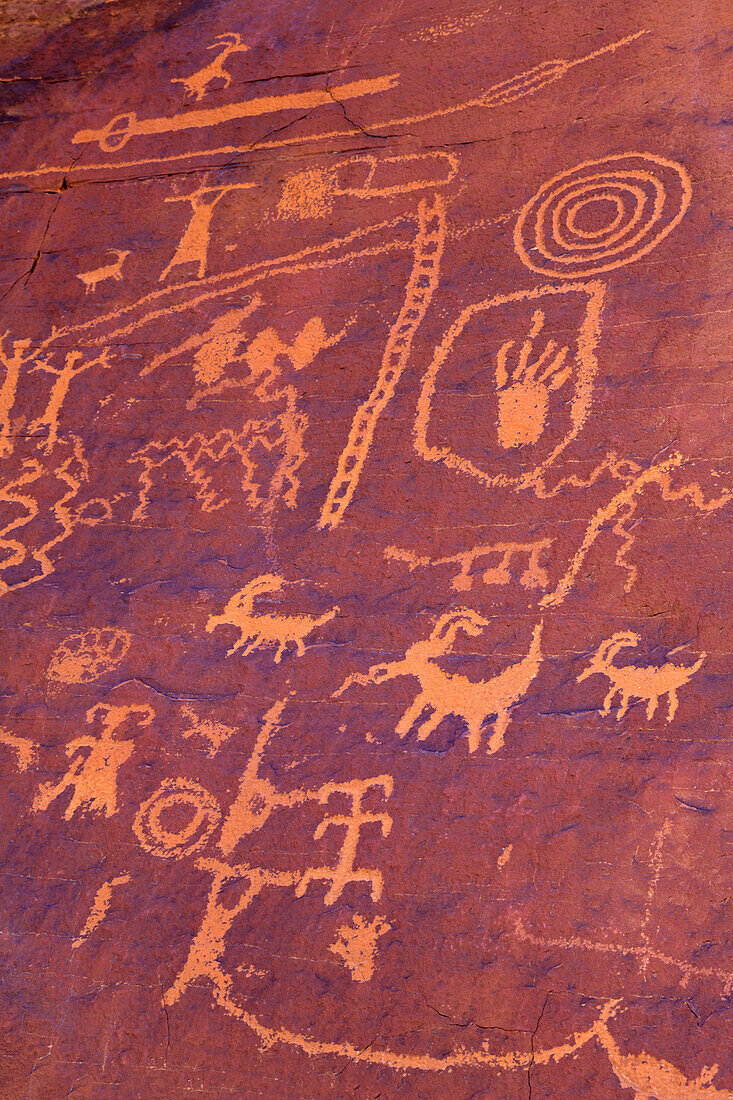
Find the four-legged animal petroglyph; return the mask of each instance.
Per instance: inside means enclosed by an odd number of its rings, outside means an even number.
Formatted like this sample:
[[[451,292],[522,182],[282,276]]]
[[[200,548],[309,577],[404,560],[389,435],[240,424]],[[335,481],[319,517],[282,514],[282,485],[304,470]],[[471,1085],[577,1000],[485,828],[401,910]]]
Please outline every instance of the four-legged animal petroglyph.
[[[318,618],[305,615],[276,615],[254,612],[254,602],[257,596],[280,591],[286,583],[281,576],[273,574],[262,574],[254,579],[244,588],[231,597],[221,614],[210,616],[206,626],[207,632],[212,632],[217,626],[231,625],[240,631],[240,639],[227,651],[227,657],[244,648],[243,656],[247,656],[259,648],[277,644],[275,663],[279,663],[289,645],[295,644],[297,656],[303,656],[305,652],[305,640],[312,632],[332,619],[339,613],[340,608],[336,606]]]
[[[450,654],[459,629],[476,638],[490,625],[487,619],[468,609],[463,608],[441,615],[427,640],[414,643],[406,652],[402,660],[373,666],[364,674],[355,673],[348,677],[333,696],[338,697],[352,684],[378,684],[402,676],[413,676],[419,679],[421,690],[398,723],[395,732],[403,738],[417,722],[417,740],[425,740],[447,716],[458,716],[467,724],[469,752],[474,752],[480,744],[483,727],[490,717],[494,717],[494,728],[488,744],[488,754],[494,753],[503,746],[513,707],[523,698],[539,670],[542,659],[540,644],[543,623],[536,624],[526,656],[487,681],[472,681],[461,675],[444,672],[437,661]],[[432,713],[423,718],[426,708]]]
[[[246,52],[251,48],[242,42],[241,36],[235,32],[229,32],[217,36],[214,42],[209,45],[206,49],[219,51],[213,61],[186,77],[180,78],[172,78],[172,83],[182,83],[185,87],[187,95],[192,96],[196,101],[200,101],[205,95],[208,90],[209,85],[218,80],[223,80],[225,89],[230,86],[232,78],[224,66],[229,57],[234,54]]]
[[[130,254],[129,250],[110,249],[110,255],[116,256],[116,260],[112,263],[98,268],[77,274],[77,278],[84,283],[87,293],[95,291],[98,284],[110,278],[120,282],[122,278],[122,268],[125,260]]]
[[[592,675],[598,674],[607,676],[611,686],[604,700],[601,714],[605,716],[609,714],[614,697],[620,693],[621,701],[616,720],[623,718],[628,709],[631,699],[647,700],[646,720],[652,719],[661,696],[668,696],[668,707],[667,722],[671,722],[678,708],[677,690],[686,684],[701,667],[706,657],[704,652],[693,666],[682,666],[667,662],[660,666],[619,666],[612,663],[615,656],[622,648],[638,646],[641,636],[631,632],[620,632],[601,643],[587,668],[576,678],[579,683]]]

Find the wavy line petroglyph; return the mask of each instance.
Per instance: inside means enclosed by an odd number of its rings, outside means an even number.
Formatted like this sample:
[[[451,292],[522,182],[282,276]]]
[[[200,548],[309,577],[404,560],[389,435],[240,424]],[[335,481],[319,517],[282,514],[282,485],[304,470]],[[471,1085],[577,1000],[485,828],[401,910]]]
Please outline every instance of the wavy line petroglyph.
[[[462,675],[445,673],[437,661],[450,654],[459,630],[476,638],[490,625],[488,621],[469,609],[461,608],[440,616],[427,640],[414,643],[401,660],[372,666],[366,674],[352,673],[334,694],[335,699],[353,685],[380,684],[397,677],[408,676],[418,678],[421,690],[396,726],[395,733],[404,738],[417,724],[417,740],[425,740],[447,716],[461,717],[468,729],[468,746],[471,753],[475,752],[481,742],[483,728],[490,718],[494,717],[494,727],[486,750],[490,755],[502,748],[513,708],[524,696],[539,670],[542,660],[540,645],[542,623],[535,626],[526,656],[487,681],[472,681]]]
[[[689,682],[705,661],[705,653],[690,667],[667,662],[659,666],[614,665],[614,657],[624,648],[638,646],[641,640],[640,635],[632,632],[619,632],[602,642],[593,656],[588,666],[577,678],[578,683],[594,675],[604,675],[609,681],[610,687],[600,712],[604,717],[609,714],[615,696],[620,695],[620,703],[616,718],[620,721],[625,715],[632,699],[644,700],[647,704],[646,713],[647,720],[651,720],[662,697],[667,696],[668,704],[667,723],[672,722],[678,707],[677,691]]]
[[[310,634],[336,617],[340,610],[337,605],[321,616],[295,615],[277,615],[254,611],[254,601],[259,596],[280,592],[286,585],[284,578],[275,574],[261,574],[232,596],[221,614],[210,616],[206,626],[208,634],[220,626],[234,626],[240,633],[240,637],[227,652],[227,657],[243,649],[242,656],[246,657],[259,648],[276,646],[275,663],[279,663],[289,646],[295,645],[297,657],[305,655],[305,641]]]

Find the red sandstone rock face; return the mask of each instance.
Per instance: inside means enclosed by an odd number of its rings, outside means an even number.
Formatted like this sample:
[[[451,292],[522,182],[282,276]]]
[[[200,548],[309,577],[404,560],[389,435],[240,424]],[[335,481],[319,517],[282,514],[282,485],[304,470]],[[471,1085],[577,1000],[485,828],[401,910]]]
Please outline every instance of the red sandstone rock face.
[[[14,1098],[351,1097],[717,1100],[733,1097],[730,1045],[730,634],[726,617],[733,476],[730,472],[724,247],[729,201],[722,5],[538,6],[265,4],[213,3],[70,5],[15,22],[6,52],[2,220],[0,583],[5,676],[0,737],[3,781],[2,1097]]]

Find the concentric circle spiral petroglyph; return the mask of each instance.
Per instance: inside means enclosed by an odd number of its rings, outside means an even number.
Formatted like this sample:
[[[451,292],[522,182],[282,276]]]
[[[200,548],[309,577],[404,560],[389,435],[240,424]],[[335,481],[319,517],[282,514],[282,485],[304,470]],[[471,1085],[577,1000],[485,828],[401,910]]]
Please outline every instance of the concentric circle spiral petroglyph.
[[[190,855],[204,847],[221,820],[221,810],[214,796],[199,784],[182,778],[165,780],[148,800],[142,804],[134,820],[133,829],[143,848],[151,854],[165,858],[179,858]]]
[[[685,214],[691,199],[690,179],[683,166],[671,160],[644,153],[628,153],[584,162],[546,182],[521,211],[515,228],[514,241],[520,260],[533,271],[563,278],[581,278],[611,270],[632,262],[648,253],[675,228]]]

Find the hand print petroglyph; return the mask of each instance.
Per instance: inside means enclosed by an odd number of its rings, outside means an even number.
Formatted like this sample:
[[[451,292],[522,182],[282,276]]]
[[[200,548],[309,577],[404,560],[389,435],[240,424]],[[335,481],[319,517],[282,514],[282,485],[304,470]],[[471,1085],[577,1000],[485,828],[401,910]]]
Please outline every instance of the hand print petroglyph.
[[[350,971],[353,980],[359,982],[369,981],[374,973],[376,951],[378,939],[391,930],[391,926],[383,917],[377,916],[370,921],[359,914],[355,914],[351,925],[342,925],[337,931],[337,938],[329,948],[331,952],[341,957],[345,965]]]
[[[276,593],[282,590],[286,583],[281,576],[273,574],[261,574],[232,596],[221,614],[210,616],[206,628],[208,634],[220,626],[234,626],[240,633],[240,637],[227,652],[227,657],[243,649],[243,656],[248,656],[257,649],[276,645],[277,649],[274,660],[278,664],[289,646],[295,645],[297,657],[305,655],[305,641],[310,634],[336,617],[340,609],[337,605],[319,617],[304,615],[275,615],[254,610],[255,599],[259,596]]]
[[[250,47],[244,44],[240,35],[236,32],[228,32],[220,35],[206,48],[210,50],[218,50],[216,57],[207,65],[197,70],[187,77],[179,78],[172,78],[172,83],[180,83],[184,85],[187,95],[193,97],[197,102],[203,99],[209,89],[209,85],[221,79],[225,89],[229,87],[232,81],[232,77],[224,66],[231,55],[238,53],[243,53],[249,51]]]
[[[559,348],[554,340],[549,340],[541,352],[535,351],[535,342],[540,335],[545,321],[543,310],[535,310],[528,335],[521,347],[515,368],[509,367],[509,357],[515,344],[514,339],[504,343],[497,356],[496,379],[498,394],[498,437],[500,445],[506,449],[537,443],[546,425],[550,404],[550,394],[564,385],[571,377],[572,365],[566,362],[570,350],[567,345]],[[530,363],[533,353],[537,357]]]
[[[492,755],[502,747],[514,706],[525,696],[541,665],[542,657],[540,646],[543,624],[535,625],[527,655],[487,681],[472,681],[461,675],[444,672],[437,661],[450,654],[459,631],[477,638],[490,622],[470,609],[461,608],[440,616],[428,639],[412,644],[401,660],[372,666],[366,674],[354,673],[348,677],[333,696],[338,697],[353,684],[381,684],[396,677],[409,676],[419,679],[421,690],[398,722],[395,731],[403,739],[417,723],[417,740],[422,741],[432,734],[447,716],[461,717],[468,729],[468,746],[471,753],[475,752],[481,742],[483,728],[490,718],[494,717],[494,727],[488,743],[487,752]]]
[[[668,662],[658,666],[615,665],[614,658],[621,649],[638,645],[641,639],[638,634],[630,632],[619,632],[601,643],[586,669],[576,678],[579,683],[593,675],[605,675],[610,683],[610,688],[604,700],[601,715],[608,716],[616,694],[621,696],[617,719],[624,718],[632,699],[645,700],[647,704],[646,713],[647,720],[651,720],[657,708],[660,699],[666,695],[668,699],[668,712],[666,722],[672,722],[678,707],[677,691],[686,684],[701,667],[706,657],[704,652],[692,666],[683,666]]]

